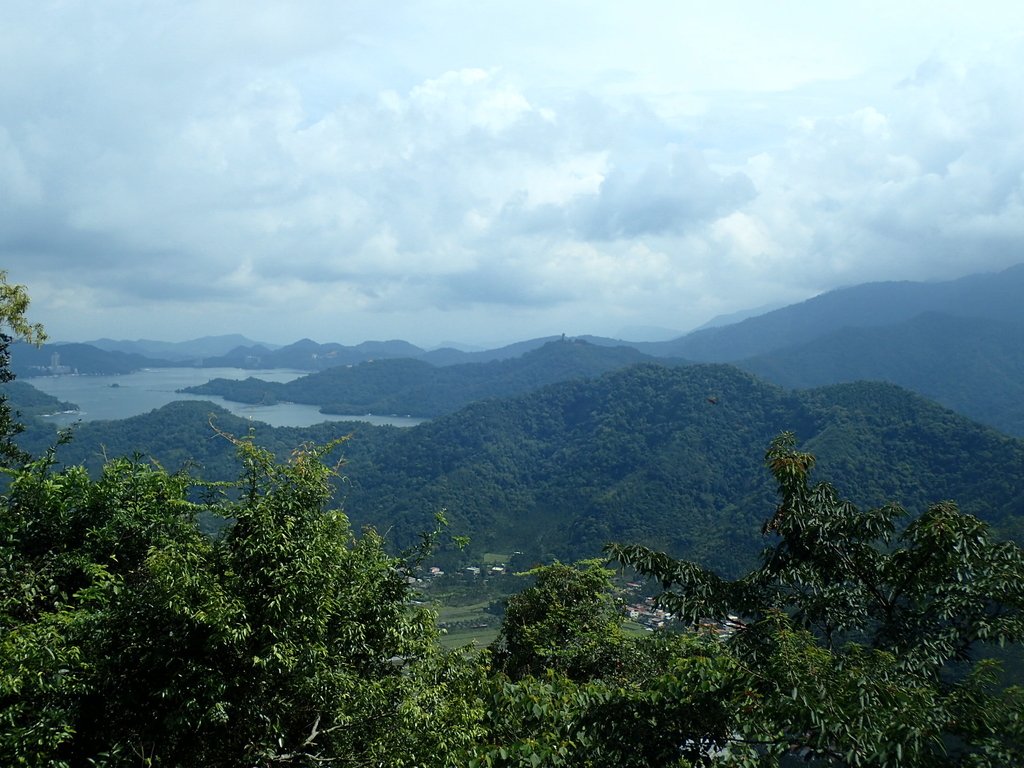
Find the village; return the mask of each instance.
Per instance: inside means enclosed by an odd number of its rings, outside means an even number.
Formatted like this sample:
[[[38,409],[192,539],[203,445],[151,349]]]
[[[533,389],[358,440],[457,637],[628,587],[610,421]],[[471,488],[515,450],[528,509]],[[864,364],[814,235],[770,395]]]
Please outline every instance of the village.
[[[479,645],[485,644],[497,636],[507,596],[523,588],[522,574],[516,572],[505,562],[487,562],[462,567],[454,572],[446,572],[440,565],[424,566],[418,575],[408,577],[410,584],[423,590],[424,596],[439,606],[439,628],[448,635],[453,646],[460,639],[468,637]],[[650,594],[648,585],[635,581],[619,582],[616,598],[620,604],[626,631],[651,632],[682,628],[674,614],[659,606],[656,597]],[[705,618],[698,623],[697,630],[725,641],[744,625],[738,616],[730,615],[723,622]]]

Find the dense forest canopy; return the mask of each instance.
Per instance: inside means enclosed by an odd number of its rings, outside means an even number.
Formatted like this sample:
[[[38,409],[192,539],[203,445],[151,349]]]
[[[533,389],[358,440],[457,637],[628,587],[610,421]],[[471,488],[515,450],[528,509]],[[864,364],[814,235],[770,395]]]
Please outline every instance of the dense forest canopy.
[[[325,423],[312,428],[274,428],[245,421],[204,402],[180,402],[129,420],[84,423],[75,430],[75,439],[56,453],[59,462],[100,470],[105,456],[144,454],[172,471],[188,466],[210,480],[229,480],[236,473],[231,445],[216,438],[210,424],[239,435],[254,427],[257,440],[280,455],[306,440],[326,442],[347,434],[345,477],[335,497],[356,524],[379,525],[401,549],[416,539],[438,509],[446,508],[454,530],[471,538],[470,551],[439,553],[447,563],[486,552],[524,552],[534,560],[588,558],[609,540],[638,542],[733,571],[748,566],[762,546],[755,524],[773,492],[750,446],[763,446],[782,430],[793,429],[816,454],[835,485],[860,504],[877,505],[896,498],[915,508],[951,498],[1010,537],[1022,533],[1024,444],[973,423],[894,385],[867,383],[840,385],[802,392],[787,392],[729,366],[667,367],[647,364],[614,371],[598,378],[563,382],[514,398],[483,401],[408,430],[355,423]],[[52,437],[32,431],[32,450],[41,452]]]

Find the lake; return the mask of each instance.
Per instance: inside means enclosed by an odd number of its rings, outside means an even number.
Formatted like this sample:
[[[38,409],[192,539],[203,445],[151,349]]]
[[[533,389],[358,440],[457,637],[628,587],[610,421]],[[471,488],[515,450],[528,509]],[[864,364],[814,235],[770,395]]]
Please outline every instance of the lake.
[[[176,391],[181,388],[202,384],[214,378],[243,379],[251,376],[268,381],[286,382],[307,374],[303,371],[285,370],[259,370],[232,368],[154,368],[121,375],[69,375],[21,378],[41,390],[64,401],[77,404],[81,411],[45,417],[47,421],[62,426],[79,421],[120,419],[146,413],[176,400],[201,400],[215,403],[239,416],[263,422],[272,426],[302,427],[327,421],[362,421],[377,425],[413,426],[426,420],[408,417],[367,415],[330,415],[319,413],[317,406],[288,403],[269,405],[251,405],[227,401],[220,396],[183,394]]]

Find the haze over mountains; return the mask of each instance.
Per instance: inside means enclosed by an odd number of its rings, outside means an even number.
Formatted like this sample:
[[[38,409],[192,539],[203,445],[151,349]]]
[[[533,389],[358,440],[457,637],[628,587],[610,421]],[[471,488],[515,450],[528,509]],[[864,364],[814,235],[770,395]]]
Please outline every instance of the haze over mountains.
[[[286,383],[265,382],[251,377],[243,381],[220,379],[182,390],[191,394],[214,394],[239,403],[268,404],[283,401],[321,406],[321,412],[339,414],[396,413],[430,417],[453,412],[477,400],[525,393],[555,382],[596,376],[608,371],[647,361],[673,362],[666,358],[654,358],[627,346],[610,347],[598,346],[579,340],[550,341],[519,356],[486,361],[437,366],[420,359],[403,358],[375,360],[329,368]]]
[[[750,311],[712,319],[696,330],[668,341],[652,342],[585,336],[580,337],[596,343],[632,346],[650,355],[680,357],[703,362],[732,362],[802,344],[844,328],[871,328],[897,324],[928,312],[963,318],[985,319],[1019,325],[1024,324],[1024,263],[997,273],[976,274],[941,282],[888,282],[868,283],[830,291],[806,301],[750,316]],[[252,368],[258,356],[262,367],[282,367],[286,364],[309,370],[383,357],[413,357],[437,364],[484,361],[515,356],[558,336],[526,340],[496,349],[469,352],[451,347],[428,351],[403,341],[368,341],[352,346],[335,343],[320,344],[307,338],[281,348],[234,334],[179,342],[97,340],[87,344],[108,351],[143,355],[161,360],[188,361],[213,366],[233,365],[248,360]]]
[[[695,362],[729,362],[785,387],[810,387],[865,379],[898,383],[970,417],[1013,435],[1024,435],[1024,269],[1024,263],[999,273],[972,275],[953,281],[930,283],[900,282],[870,283],[832,291],[809,300],[729,324],[702,328],[668,342],[636,342],[595,337],[580,337],[598,347],[629,347],[645,356]],[[53,343],[38,351],[18,344],[13,355],[13,368],[22,378],[45,370],[57,350],[62,364],[84,372],[124,372],[143,366],[183,364],[325,371],[372,361],[405,359],[441,367],[516,359],[561,337],[531,339],[497,349],[469,352],[453,348],[425,350],[403,341],[368,341],[352,346],[303,340],[277,349],[235,335],[177,343],[99,341],[98,346]],[[391,412],[433,416],[481,396],[522,392],[527,383],[473,387],[468,382],[491,376],[500,380],[502,369],[461,368],[447,374],[407,362],[373,370],[335,371],[325,377],[279,385],[250,383],[244,393],[240,385],[213,385],[205,391],[252,403],[284,399],[320,405],[333,412]],[[578,371],[561,359],[559,373],[537,374],[537,384],[594,373],[645,358],[628,358],[620,349],[598,364],[600,353],[592,349]],[[141,351],[163,355],[162,359],[140,357]]]
[[[924,313],[937,313],[958,318],[986,319],[1020,325],[1024,323],[1024,263],[998,273],[978,274],[943,282],[891,282],[869,283],[828,292],[808,300],[730,325],[699,330],[670,342],[635,345],[650,354],[675,355],[703,362],[731,362],[780,350],[807,342],[844,328],[876,328],[900,323]]]
[[[270,349],[276,349],[275,345],[255,342],[239,333],[230,335],[210,336],[182,342],[171,342],[141,339],[133,341],[104,338],[85,343],[106,351],[136,354],[157,359],[190,363],[203,360],[204,358],[220,356],[240,347],[258,345]]]

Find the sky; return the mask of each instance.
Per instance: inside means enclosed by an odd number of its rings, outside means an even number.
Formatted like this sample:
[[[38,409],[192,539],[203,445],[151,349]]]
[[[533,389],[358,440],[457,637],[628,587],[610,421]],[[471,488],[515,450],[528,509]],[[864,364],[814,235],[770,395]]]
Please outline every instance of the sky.
[[[346,343],[398,337],[428,348],[452,341],[484,347],[563,332],[635,339],[677,335],[720,315],[797,302],[836,287],[879,280],[944,280],[1024,262],[1024,5],[1018,2],[869,0],[856,3],[732,1],[599,3],[570,0],[207,2],[10,2],[4,3],[0,36],[0,266],[33,297],[29,319],[44,323],[52,340],[78,341],[99,338],[181,340],[233,332],[281,345],[301,338]]]

